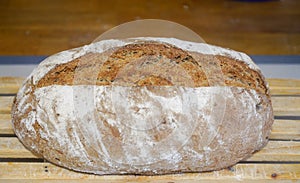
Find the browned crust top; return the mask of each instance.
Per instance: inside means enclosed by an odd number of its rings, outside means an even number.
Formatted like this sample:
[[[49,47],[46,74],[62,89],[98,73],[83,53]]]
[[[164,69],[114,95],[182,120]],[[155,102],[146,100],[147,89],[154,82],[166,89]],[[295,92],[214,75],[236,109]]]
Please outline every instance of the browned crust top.
[[[229,57],[217,55],[208,55],[197,53],[190,53],[172,45],[150,42],[131,44],[117,48],[111,49],[103,53],[88,53],[67,63],[58,65],[51,70],[42,78],[38,82],[37,87],[43,87],[53,85],[78,85],[82,84],[107,85],[144,86],[171,86],[176,85],[190,87],[203,87],[220,85],[220,82],[215,82],[214,78],[220,78],[224,86],[230,86],[243,87],[249,89],[253,89],[261,93],[268,94],[263,77],[259,72],[250,68],[246,63]]]

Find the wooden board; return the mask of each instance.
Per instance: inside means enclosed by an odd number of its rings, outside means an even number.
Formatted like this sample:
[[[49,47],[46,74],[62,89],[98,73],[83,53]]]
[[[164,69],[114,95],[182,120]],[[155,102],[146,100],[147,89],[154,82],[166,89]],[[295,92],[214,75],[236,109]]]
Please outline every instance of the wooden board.
[[[9,114],[0,114],[0,134],[14,134],[14,133],[11,123],[11,115]]]
[[[190,183],[199,182],[241,182],[300,182],[300,94],[299,92],[300,80],[292,80],[294,81],[279,79],[267,79],[270,83],[274,110],[277,119],[275,119],[269,142],[263,149],[255,153],[250,157],[242,161],[230,168],[217,171],[198,173],[172,174],[168,175],[154,176],[114,175],[110,175],[100,176],[89,174],[75,172],[52,164],[47,162],[33,154],[22,145],[14,134],[12,127],[10,112],[13,96],[7,96],[7,94],[12,94],[16,93],[22,81],[21,78],[0,78],[0,182],[18,182],[22,183],[27,182],[99,182],[152,182],[171,183],[186,182]],[[293,90],[290,93],[289,89]]]
[[[4,163],[0,163],[0,170],[3,170],[0,174],[0,179],[10,182],[20,179],[27,180],[56,180],[78,182],[84,182],[87,180],[93,180],[100,183],[113,182],[151,182],[172,183],[181,182],[196,183],[204,181],[208,182],[219,181],[226,182],[241,181],[245,182],[246,181],[256,180],[258,182],[265,182],[269,180],[282,182],[284,180],[299,180],[300,176],[300,164],[255,164],[257,163],[249,164],[239,164],[229,169],[225,169],[220,171],[206,172],[201,174],[197,173],[176,174],[157,176],[137,176],[131,175],[121,176],[115,175],[105,176],[101,176],[79,173],[67,170],[48,163]]]
[[[298,116],[300,113],[300,97],[288,96],[290,97],[271,97],[274,113],[275,116]]]
[[[300,95],[300,80],[290,79],[270,79],[271,78],[267,79],[267,83],[268,82],[271,89],[271,95]]]
[[[17,92],[20,86],[24,80],[24,78],[18,77],[0,77],[0,94],[13,94]]]
[[[134,20],[149,18],[169,20],[186,26],[194,31],[202,37],[205,41],[209,43],[227,47],[245,52],[249,54],[279,54],[283,55],[300,53],[299,18],[300,0],[270,1],[262,1],[258,2],[225,0],[212,1],[172,0],[174,1],[152,0],[125,0],[103,1],[91,0],[87,2],[78,0],[46,1],[33,0],[29,1],[15,0],[0,1],[0,13],[1,21],[0,38],[1,42],[0,47],[0,55],[47,55],[89,43],[102,33],[119,24]]]
[[[300,120],[275,120],[275,121],[272,127],[272,131],[270,137],[270,139],[274,139],[291,140],[300,140]]]
[[[6,96],[2,97],[4,96],[0,96],[0,114],[9,114],[11,110],[11,108],[14,97]]]

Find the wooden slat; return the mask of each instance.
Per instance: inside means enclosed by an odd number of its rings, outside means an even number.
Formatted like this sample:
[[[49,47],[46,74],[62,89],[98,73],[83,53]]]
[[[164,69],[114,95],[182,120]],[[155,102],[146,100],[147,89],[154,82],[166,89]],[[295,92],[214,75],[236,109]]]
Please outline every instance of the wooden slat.
[[[300,87],[277,87],[273,86],[275,87],[271,87],[271,93],[270,91],[271,95],[275,96],[273,95],[300,95]]]
[[[276,139],[295,140],[300,140],[300,120],[275,120],[273,125],[272,127],[272,131],[270,135],[270,139]]]
[[[0,94],[12,94],[17,93],[18,90],[24,79],[25,78],[17,77],[0,77]]]
[[[26,149],[23,145],[17,138],[18,137],[0,137],[0,158],[39,158],[31,153],[30,151]]]
[[[58,180],[83,182],[87,180],[94,180],[100,183],[105,182],[151,182],[162,183],[171,182],[175,183],[180,182],[195,183],[201,181],[205,181],[209,182],[216,181],[226,182],[239,181],[251,181],[255,180],[259,182],[264,182],[270,180],[273,182],[276,180],[300,180],[300,164],[238,164],[231,168],[218,171],[199,173],[176,174],[156,176],[136,176],[132,175],[120,176],[114,175],[104,176],[100,176],[89,174],[78,173],[47,163],[0,163],[0,181],[4,180],[12,182],[19,179],[26,180]]]
[[[291,162],[295,161],[300,162],[300,142],[292,141],[269,141],[269,142],[266,147],[265,147],[260,151],[256,152],[253,156],[245,160],[246,161],[278,161]],[[40,158],[33,154],[22,145],[16,137],[0,137],[0,158]]]
[[[0,77],[0,94],[13,94],[18,92],[19,88],[23,82],[25,78],[21,77]]]
[[[285,87],[289,88],[298,87],[296,88],[300,87],[300,80],[298,79],[290,79],[274,78],[268,78],[266,79],[270,86],[273,87]]]
[[[278,87],[282,86],[283,87],[291,87],[289,88],[296,87],[300,87],[300,80],[298,79],[290,79],[274,78],[267,78],[267,82],[268,82],[270,86],[274,86]]]
[[[267,81],[269,83],[272,95],[300,95],[300,80],[290,79],[278,79],[268,78]],[[0,94],[15,93],[17,93],[18,90],[24,79],[25,78],[11,77],[0,77]]]
[[[273,106],[274,114],[278,116],[300,116],[300,97],[272,97],[272,102]]]
[[[295,161],[300,162],[300,142],[292,141],[269,141],[267,145],[261,150],[255,153],[254,155],[244,161],[263,161],[261,162],[268,161],[287,161],[291,162]]]
[[[300,80],[292,79],[282,79],[268,78],[267,81],[269,84],[271,92],[271,95],[300,95]]]
[[[0,114],[7,114],[11,112],[11,108],[13,101],[14,97],[8,96],[0,96]]]
[[[300,116],[300,97],[286,97],[288,96],[283,97],[279,97],[275,96],[277,97],[272,97],[272,101],[274,112],[275,115],[290,116]],[[10,111],[13,100],[14,97],[10,96],[0,96],[0,113],[7,114],[5,113],[10,113]]]
[[[18,77],[20,78],[16,77],[0,77],[0,94],[13,94],[17,93],[21,85],[24,80],[24,78]]]
[[[11,124],[11,115],[9,114],[0,114],[0,134],[14,134],[14,131]]]

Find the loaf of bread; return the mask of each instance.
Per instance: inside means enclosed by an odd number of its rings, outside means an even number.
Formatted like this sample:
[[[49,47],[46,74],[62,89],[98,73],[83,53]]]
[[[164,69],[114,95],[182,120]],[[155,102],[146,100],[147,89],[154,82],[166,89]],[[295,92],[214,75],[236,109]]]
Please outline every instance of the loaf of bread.
[[[35,154],[57,165],[77,171],[98,174],[138,174],[147,175],[218,170],[233,165],[249,156],[266,145],[273,121],[273,114],[268,86],[259,69],[246,54],[208,44],[189,42],[172,38],[130,38],[122,40],[105,40],[81,47],[61,52],[45,59],[24,82],[14,101],[12,109],[12,121],[15,132],[22,143]]]

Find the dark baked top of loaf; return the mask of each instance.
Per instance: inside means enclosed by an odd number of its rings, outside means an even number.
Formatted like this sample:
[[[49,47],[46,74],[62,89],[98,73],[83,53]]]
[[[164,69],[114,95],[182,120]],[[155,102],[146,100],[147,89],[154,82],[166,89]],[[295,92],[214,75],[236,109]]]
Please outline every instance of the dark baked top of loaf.
[[[43,87],[53,85],[78,85],[82,84],[107,85],[144,86],[170,86],[177,85],[189,87],[203,87],[220,85],[241,87],[249,89],[253,89],[261,93],[269,94],[265,85],[263,76],[257,71],[250,68],[247,64],[242,61],[234,59],[230,57],[217,55],[209,55],[185,51],[169,44],[152,42],[151,41],[142,43],[126,45],[118,48],[111,49],[102,53],[88,53],[67,63],[57,65],[38,81],[37,87]],[[221,84],[214,79],[222,81]]]

